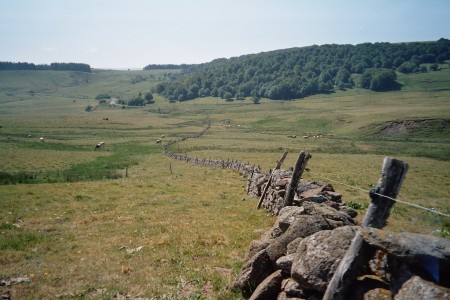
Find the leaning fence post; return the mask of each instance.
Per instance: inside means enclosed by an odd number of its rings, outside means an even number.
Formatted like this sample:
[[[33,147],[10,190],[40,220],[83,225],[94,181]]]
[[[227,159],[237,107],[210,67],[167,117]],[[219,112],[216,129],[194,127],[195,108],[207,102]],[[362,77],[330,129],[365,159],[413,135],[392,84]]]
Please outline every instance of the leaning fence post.
[[[311,155],[310,154],[303,151],[301,151],[298,158],[290,181],[287,187],[285,196],[283,202],[283,207],[289,206],[292,205],[295,194],[295,191],[297,187],[299,181],[305,168],[308,161],[311,157]]]
[[[408,163],[392,158],[386,157],[384,160],[380,179],[376,188],[370,191],[371,202],[361,225],[363,226],[383,228],[389,215],[395,199],[399,191],[408,169]],[[354,238],[348,250],[342,259],[329,284],[323,298],[325,300],[336,300],[345,299],[348,288],[352,281],[359,276],[363,265],[367,263],[374,252],[363,240],[359,232]],[[391,198],[393,199],[386,198],[386,196]]]
[[[286,149],[280,158],[277,162],[277,164],[274,169],[271,173],[268,180],[266,185],[260,198],[258,203],[257,208],[258,209],[260,208],[264,198],[271,183],[273,177],[274,171],[280,168],[282,164],[288,153],[288,149],[287,151]]]
[[[374,227],[375,228],[383,228],[388,217],[389,217],[390,211],[395,202],[395,201],[383,196],[386,196],[395,199],[399,192],[407,171],[408,169],[408,163],[388,157],[386,157],[383,162],[383,166],[381,176],[378,184],[376,188],[370,191],[371,202],[362,222],[362,226]]]

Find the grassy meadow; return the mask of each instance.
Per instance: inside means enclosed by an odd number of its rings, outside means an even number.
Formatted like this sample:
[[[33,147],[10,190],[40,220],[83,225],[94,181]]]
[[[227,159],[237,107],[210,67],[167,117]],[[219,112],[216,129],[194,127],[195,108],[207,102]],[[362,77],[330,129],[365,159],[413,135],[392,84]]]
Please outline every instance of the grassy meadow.
[[[96,96],[103,93],[126,100],[146,91],[175,71],[127,71],[95,70],[91,73],[36,71],[0,71],[0,177],[0,280],[28,276],[30,282],[0,287],[1,294],[9,290],[14,299],[45,298],[70,299],[110,299],[118,294],[159,299],[242,299],[227,289],[241,268],[250,242],[271,226],[275,219],[263,211],[255,209],[256,200],[245,193],[245,179],[230,171],[189,165],[163,156],[161,144],[154,142],[164,134],[163,142],[194,135],[206,127],[209,118],[212,122],[211,129],[200,138],[177,143],[171,150],[192,156],[242,160],[260,166],[266,171],[273,167],[285,148],[290,152],[282,168],[292,167],[300,150],[309,151],[312,155],[305,178],[331,184],[362,216],[370,200],[366,191],[375,186],[379,178],[383,157],[391,156],[407,161],[410,167],[398,198],[449,214],[450,178],[450,68],[442,63],[440,71],[421,74],[399,75],[400,91],[377,93],[357,88],[293,101],[272,101],[264,99],[257,105],[249,99],[229,102],[215,98],[203,98],[190,101],[171,103],[155,94],[155,103],[139,108],[99,105]],[[448,233],[450,220],[403,204],[396,204],[386,228],[395,231],[407,231],[438,235]],[[381,131],[389,121],[432,120],[403,132],[385,134]],[[102,140],[106,143],[96,151],[94,146]],[[94,111],[85,112],[86,105],[97,107]]]

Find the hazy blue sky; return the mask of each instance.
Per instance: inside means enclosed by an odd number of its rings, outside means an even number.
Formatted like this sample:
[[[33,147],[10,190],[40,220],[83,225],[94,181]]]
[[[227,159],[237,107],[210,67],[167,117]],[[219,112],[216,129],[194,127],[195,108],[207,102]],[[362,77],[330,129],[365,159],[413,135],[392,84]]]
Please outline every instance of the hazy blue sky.
[[[442,37],[449,38],[450,30],[450,0],[248,0],[33,0],[0,0],[0,61],[44,63],[59,62],[74,62],[87,63],[96,68],[142,68],[148,64],[208,62],[216,58],[227,57],[293,47],[334,43],[339,44],[356,44],[364,42],[399,42],[436,40]]]

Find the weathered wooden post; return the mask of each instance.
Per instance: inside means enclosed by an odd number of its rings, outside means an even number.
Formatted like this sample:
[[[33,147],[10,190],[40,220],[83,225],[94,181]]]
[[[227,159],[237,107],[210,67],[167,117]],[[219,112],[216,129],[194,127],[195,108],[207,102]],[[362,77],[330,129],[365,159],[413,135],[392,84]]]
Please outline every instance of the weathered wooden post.
[[[386,157],[384,160],[380,179],[376,188],[370,191],[371,202],[362,222],[362,226],[381,228],[385,225],[391,209],[394,203],[393,199],[397,196],[408,169],[408,163],[392,158]],[[362,268],[372,256],[374,252],[364,241],[358,232],[354,238],[348,250],[342,259],[329,284],[323,298],[325,300],[335,300],[346,299],[347,291],[352,281],[359,276]]]
[[[303,151],[301,151],[298,158],[290,181],[287,187],[285,196],[283,202],[283,207],[289,206],[292,205],[295,194],[295,191],[297,187],[299,181],[305,168],[308,161],[311,157],[311,155],[310,154]]]
[[[274,171],[279,169],[280,168],[288,153],[288,149],[287,151],[286,149],[280,158],[277,162],[277,164],[274,169],[271,173],[268,180],[266,185],[260,198],[258,203],[257,208],[258,209],[260,208],[264,198],[270,185],[273,178]]]

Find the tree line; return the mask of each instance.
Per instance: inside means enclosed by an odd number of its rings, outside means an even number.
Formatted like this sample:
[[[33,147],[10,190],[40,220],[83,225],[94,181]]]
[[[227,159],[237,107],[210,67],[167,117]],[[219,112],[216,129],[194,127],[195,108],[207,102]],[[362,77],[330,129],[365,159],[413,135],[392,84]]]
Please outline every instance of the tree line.
[[[23,62],[0,62],[0,70],[42,70],[65,71],[73,71],[86,72],[90,73],[91,69],[90,65],[81,63],[51,63],[50,65],[44,64],[38,64]]]
[[[250,97],[257,99],[261,97],[277,100],[285,100],[301,98],[316,94],[332,92],[337,89],[345,89],[357,86],[377,91],[391,90],[398,87],[395,81],[397,77],[396,72],[409,73],[425,72],[439,69],[439,64],[450,58],[450,40],[442,39],[430,42],[393,43],[366,43],[355,45],[345,45],[329,44],[279,50],[235,57],[229,59],[223,58],[214,60],[208,63],[193,65],[188,65],[182,69],[182,76],[158,84],[153,91],[172,101],[183,101],[207,96],[220,97],[224,99]],[[430,64],[428,69],[424,64]]]
[[[184,69],[194,66],[191,64],[149,64],[142,69],[147,70],[167,70]]]

